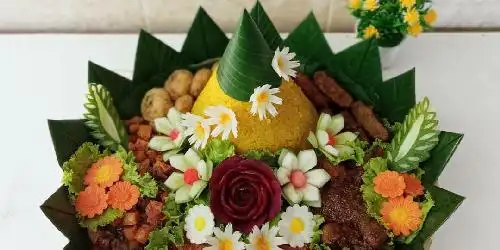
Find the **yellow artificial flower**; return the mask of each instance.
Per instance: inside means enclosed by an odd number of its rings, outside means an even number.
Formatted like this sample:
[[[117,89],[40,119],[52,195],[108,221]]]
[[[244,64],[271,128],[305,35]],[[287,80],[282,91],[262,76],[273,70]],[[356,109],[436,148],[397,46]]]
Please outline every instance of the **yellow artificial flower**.
[[[425,21],[428,25],[433,25],[434,21],[435,22],[437,18],[437,12],[433,9],[429,9],[425,15],[424,17]]]
[[[378,7],[378,0],[366,0],[363,7],[365,10],[372,11],[376,10]]]
[[[400,3],[402,7],[409,9],[413,7],[414,7],[415,3],[416,5],[416,0],[400,0]]]
[[[420,16],[418,12],[415,8],[413,8],[411,9],[405,13],[404,18],[405,22],[409,24],[410,26],[416,23],[418,23]]]
[[[422,34],[423,29],[421,25],[419,23],[415,23],[415,24],[409,26],[408,29],[408,34],[410,34],[412,36],[417,37],[421,32]]]
[[[348,7],[351,9],[356,10],[360,8],[361,6],[361,0],[349,0]]]
[[[365,39],[369,39],[373,37],[379,38],[379,33],[377,27],[376,29],[373,25],[369,25],[368,27],[364,29],[363,34],[363,38]]]

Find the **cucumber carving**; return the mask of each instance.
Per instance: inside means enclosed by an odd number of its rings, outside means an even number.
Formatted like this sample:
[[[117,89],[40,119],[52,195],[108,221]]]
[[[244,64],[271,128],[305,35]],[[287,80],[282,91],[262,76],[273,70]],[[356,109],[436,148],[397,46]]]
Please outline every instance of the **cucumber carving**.
[[[128,136],[123,123],[119,116],[117,111],[113,104],[113,102],[109,92],[101,85],[93,83],[89,83],[89,91],[87,95],[87,101],[84,105],[87,112],[83,115],[87,120],[85,123],[88,127],[92,129],[92,135],[99,140],[102,145],[111,147],[115,152],[119,147],[120,145],[127,149]]]
[[[430,103],[426,96],[422,101],[416,104],[410,111],[406,117],[402,125],[395,135],[388,150],[387,155],[391,168],[399,172],[407,172],[417,168],[419,163],[428,159],[430,155],[429,152],[435,147],[438,142],[439,131],[437,130],[438,122],[435,112],[431,111]]]

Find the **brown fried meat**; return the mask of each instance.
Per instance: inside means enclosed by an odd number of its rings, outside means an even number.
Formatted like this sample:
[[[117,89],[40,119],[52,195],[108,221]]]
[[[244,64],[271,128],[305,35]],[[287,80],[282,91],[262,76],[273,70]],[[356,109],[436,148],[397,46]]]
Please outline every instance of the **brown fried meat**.
[[[328,97],[336,104],[340,107],[344,108],[348,108],[351,104],[353,100],[352,96],[339,85],[333,78],[329,77],[325,71],[319,71],[314,74],[314,84]]]
[[[387,130],[383,125],[377,118],[375,114],[371,108],[364,104],[360,101],[355,101],[351,106],[351,111],[354,116],[359,124],[366,130],[371,137],[379,139],[386,142],[389,138],[389,134]]]
[[[302,91],[315,107],[320,110],[323,109],[328,109],[330,101],[329,100],[318,88],[314,83],[308,76],[304,74],[299,72],[296,78],[295,79],[295,83],[300,87]]]

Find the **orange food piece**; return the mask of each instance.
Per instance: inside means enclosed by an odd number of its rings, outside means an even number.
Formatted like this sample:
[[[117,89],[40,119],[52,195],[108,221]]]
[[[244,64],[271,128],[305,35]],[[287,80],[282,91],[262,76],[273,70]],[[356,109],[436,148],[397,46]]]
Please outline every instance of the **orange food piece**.
[[[122,162],[117,157],[113,156],[107,156],[94,163],[91,167],[87,172],[86,176],[84,178],[84,183],[87,185],[96,185],[104,188],[112,186],[114,182],[118,181],[123,171]]]
[[[404,191],[404,193],[412,196],[419,196],[424,194],[424,188],[421,182],[417,177],[415,174],[410,174],[404,173],[406,174],[402,174],[406,187]]]
[[[75,202],[75,210],[82,216],[90,218],[93,218],[94,216],[102,214],[104,210],[109,206],[106,201],[108,197],[106,193],[104,188],[93,185],[87,187],[77,195]]]
[[[150,225],[145,224],[138,228],[138,229],[135,235],[135,240],[143,244],[144,244],[148,241],[149,235],[152,231],[153,231],[154,227]]]
[[[374,189],[377,193],[386,198],[394,198],[403,195],[406,186],[404,180],[403,176],[397,172],[393,171],[385,171],[379,173],[374,179]]]
[[[139,189],[137,186],[133,185],[125,181],[121,181],[116,183],[109,189],[108,196],[108,204],[112,207],[116,209],[125,210],[123,211],[129,210],[137,203],[140,195]]]
[[[419,228],[422,222],[422,212],[420,208],[418,203],[413,201],[413,198],[409,196],[404,198],[400,197],[390,199],[382,204],[382,207],[380,212],[383,220],[396,236],[402,235],[409,236],[412,232]]]
[[[136,231],[137,233],[137,227],[135,226],[130,226],[128,227],[124,227],[123,230],[124,235],[127,240],[131,241],[135,241]]]
[[[139,125],[138,129],[137,134],[139,137],[140,138],[145,139],[143,140],[149,141],[152,135],[152,126],[150,125]]]
[[[130,225],[134,225],[138,224],[140,219],[140,215],[138,211],[131,211],[126,213],[123,218],[123,225],[130,226]]]

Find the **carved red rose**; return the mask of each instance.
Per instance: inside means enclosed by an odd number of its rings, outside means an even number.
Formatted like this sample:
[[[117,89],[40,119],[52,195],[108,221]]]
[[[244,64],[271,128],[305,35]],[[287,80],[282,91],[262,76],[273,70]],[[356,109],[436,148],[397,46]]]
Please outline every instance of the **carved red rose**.
[[[211,198],[210,203],[211,209],[216,219],[223,224],[232,223],[233,228],[241,232],[250,233],[254,225],[260,226],[274,218],[279,213],[281,206],[281,191],[280,184],[270,167],[264,162],[252,159],[248,159],[238,156],[234,156],[223,161],[215,168],[210,181]]]

